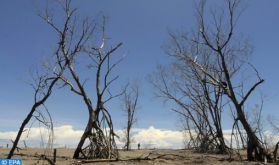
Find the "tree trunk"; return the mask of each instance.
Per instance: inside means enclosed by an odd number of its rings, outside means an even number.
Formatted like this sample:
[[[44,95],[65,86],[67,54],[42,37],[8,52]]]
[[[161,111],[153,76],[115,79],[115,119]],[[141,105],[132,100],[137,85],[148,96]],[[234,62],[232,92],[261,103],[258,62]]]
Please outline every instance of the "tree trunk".
[[[9,159],[13,156],[15,149],[16,149],[21,136],[24,131],[25,126],[28,124],[33,115],[33,114],[39,106],[43,105],[45,102],[49,97],[51,95],[52,89],[56,83],[59,79],[59,76],[57,77],[51,81],[51,82],[44,97],[38,101],[36,101],[33,105],[31,110],[24,120],[22,124],[21,125],[15,140],[13,143],[13,145],[7,157]],[[64,68],[63,68],[59,75],[61,75]]]
[[[221,130],[217,130],[217,135],[216,135],[220,144],[219,144],[218,148],[219,146],[218,150],[219,149],[218,153],[223,154],[229,153],[228,152],[228,148],[225,142],[222,130],[220,131]]]
[[[130,129],[128,125],[127,132],[127,137],[126,150],[128,151],[130,148]]]
[[[276,162],[277,160],[277,152],[279,144],[279,142],[277,142],[277,145],[276,143],[275,148],[273,152],[273,161]]]
[[[237,106],[236,108],[238,117],[244,128],[247,134],[248,143],[247,144],[247,159],[250,161],[264,161],[266,157],[266,159],[271,160],[271,158],[270,154],[268,154],[266,150],[262,145],[255,133],[250,126],[246,119],[242,109],[240,106]]]
[[[21,125],[15,140],[13,143],[13,145],[8,155],[7,159],[9,159],[13,156],[15,149],[16,149],[21,136],[24,131],[25,126],[26,126],[32,117],[32,116],[36,109],[36,108],[40,105],[37,104],[33,105],[33,106],[31,110],[27,116],[24,120],[22,124]]]
[[[76,148],[74,153],[73,158],[76,159],[80,158],[80,153],[82,153],[82,148],[86,139],[87,138],[88,138],[91,133],[91,131],[93,127],[92,121],[90,116],[87,124],[87,125],[83,134]]]
[[[116,147],[114,139],[112,139],[114,135],[112,128],[109,128],[108,135],[103,131],[107,131],[106,129],[102,130],[103,126],[101,129],[99,122],[99,115],[96,111],[92,111],[89,116],[90,116],[85,130],[82,136],[74,153],[73,158],[76,159],[110,159],[113,157],[118,157],[118,151],[115,149]],[[89,140],[89,144],[86,143],[86,147],[84,142],[88,139]]]

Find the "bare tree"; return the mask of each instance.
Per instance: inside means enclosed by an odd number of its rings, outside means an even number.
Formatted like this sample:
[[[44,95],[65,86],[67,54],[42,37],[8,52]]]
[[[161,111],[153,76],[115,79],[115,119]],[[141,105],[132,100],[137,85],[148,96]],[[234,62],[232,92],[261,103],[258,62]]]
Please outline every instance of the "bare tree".
[[[20,127],[16,137],[14,141],[13,140],[13,145],[9,153],[7,158],[9,159],[13,156],[15,149],[19,146],[17,146],[20,140],[21,136],[30,120],[34,117],[39,121],[45,124],[47,123],[39,119],[41,116],[39,111],[38,111],[40,107],[45,107],[45,105],[44,105],[47,100],[51,95],[53,89],[62,75],[67,65],[67,62],[63,61],[65,62],[60,61],[61,65],[61,68],[55,72],[53,71],[47,72],[44,74],[36,74],[36,77],[32,78],[34,79],[34,83],[31,84],[34,90],[34,103],[30,111],[23,121]],[[39,116],[33,113],[38,112]]]
[[[125,128],[125,145],[124,147],[127,151],[130,150],[131,146],[131,130],[133,127],[136,121],[136,117],[135,114],[137,110],[138,106],[138,102],[139,90],[138,86],[133,86],[135,87],[131,87],[131,90],[126,89],[123,98],[124,108],[123,110],[126,116],[126,120],[127,124]]]
[[[152,80],[153,85],[158,89],[158,96],[165,98],[167,100],[173,101],[178,108],[171,109],[179,115],[182,120],[184,129],[190,137],[188,147],[193,147],[202,152],[207,152],[211,151],[221,153],[228,153],[228,148],[225,143],[221,123],[221,114],[223,110],[224,103],[222,101],[222,91],[219,87],[212,88],[204,79],[205,75],[194,68],[189,67],[189,63],[185,63],[179,59],[169,68],[159,68],[157,73],[153,76],[154,80]],[[177,39],[175,36],[173,39]]]
[[[107,45],[109,37],[106,36],[105,26],[106,28],[106,19],[104,16],[100,24],[95,20],[91,21],[87,18],[81,20],[76,16],[77,9],[71,8],[71,1],[65,0],[60,3],[60,5],[63,10],[62,24],[55,21],[50,10],[46,9],[44,13],[40,15],[54,30],[59,37],[59,42],[60,48],[56,54],[56,59],[60,69],[62,66],[59,61],[66,61],[67,65],[67,74],[64,74],[58,78],[63,82],[65,87],[69,87],[71,91],[81,97],[88,110],[88,121],[85,129],[74,153],[73,158],[109,158],[118,157],[118,153],[116,149],[115,138],[116,134],[114,132],[111,116],[106,106],[105,106],[108,101],[123,94],[123,91],[113,95],[110,90],[112,83],[118,79],[118,76],[111,77],[111,73],[116,66],[122,61],[123,57],[117,60],[112,56],[117,49],[121,47],[122,43],[110,47]],[[78,71],[85,65],[89,67],[82,69],[88,69],[90,75],[93,75],[93,85],[96,89],[92,92],[96,95],[90,98],[90,92],[87,87],[89,80],[88,78],[82,80],[79,75]],[[87,64],[80,62],[82,60],[89,63]]]
[[[267,151],[262,142],[249,123],[244,111],[245,103],[257,87],[265,81],[260,77],[258,72],[246,59],[250,52],[249,45],[240,41],[236,42],[234,34],[236,22],[238,18],[239,0],[226,0],[227,11],[223,9],[217,10],[210,10],[210,13],[205,13],[206,1],[202,0],[198,5],[197,10],[197,30],[193,30],[192,34],[182,34],[176,35],[170,34],[172,40],[172,44],[168,49],[168,53],[175,58],[179,62],[175,68],[175,72],[170,74],[174,76],[178,70],[180,74],[172,80],[159,72],[161,84],[153,83],[164,97],[174,101],[183,111],[174,110],[192,121],[195,127],[202,136],[204,131],[208,123],[208,116],[199,112],[203,112],[201,107],[205,107],[213,118],[219,118],[219,115],[212,116],[212,112],[216,111],[216,109],[210,110],[214,102],[218,103],[218,99],[227,99],[229,103],[234,107],[236,113],[235,124],[239,121],[242,125],[247,135],[247,156],[248,160],[255,160],[262,161],[266,158],[270,160],[270,155]],[[242,71],[250,67],[256,74],[256,82],[252,84],[250,88],[241,80],[238,84]],[[214,125],[218,130],[222,130],[219,120],[213,121]],[[179,77],[187,77],[178,83]],[[190,98],[191,102],[183,100],[185,98]],[[205,130],[212,131],[212,126]],[[202,88],[202,92],[196,92]],[[198,118],[193,114],[199,114]],[[203,117],[203,120],[199,120]],[[208,138],[208,136],[203,137]]]
[[[210,55],[208,60],[213,61],[217,61],[214,70],[209,70],[199,60],[199,55],[203,52],[199,52],[196,54],[192,54],[190,50],[183,54],[177,54],[181,60],[187,61],[195,68],[206,75],[204,79],[213,86],[219,86],[235,109],[236,113],[236,120],[241,123],[247,135],[247,156],[248,160],[263,161],[265,158],[270,159],[270,155],[264,147],[262,143],[249,123],[245,114],[244,107],[248,99],[258,86],[264,82],[255,68],[246,61],[246,56],[250,53],[247,45],[240,42],[233,42],[235,41],[234,35],[236,23],[239,17],[238,12],[240,4],[240,0],[227,0],[226,2],[227,10],[220,9],[221,12],[214,11],[209,13],[212,19],[208,20],[205,6],[206,4],[204,0],[198,4],[197,14],[198,30],[196,30],[193,35],[184,36],[186,46],[190,49],[194,47],[188,46],[194,44],[196,48],[203,48]],[[247,83],[244,89],[244,80],[237,84],[237,75],[240,75],[242,70],[245,66],[250,67],[254,70],[257,76],[256,82],[252,84],[250,88],[247,88]]]

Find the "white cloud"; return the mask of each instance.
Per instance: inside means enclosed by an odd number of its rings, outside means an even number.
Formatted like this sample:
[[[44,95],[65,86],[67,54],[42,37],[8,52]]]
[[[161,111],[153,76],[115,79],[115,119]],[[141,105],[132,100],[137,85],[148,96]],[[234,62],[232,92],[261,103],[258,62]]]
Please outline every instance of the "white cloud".
[[[142,148],[183,148],[183,137],[182,132],[178,131],[167,130],[157,129],[152,126],[146,129],[142,128],[142,129],[137,128],[133,129],[131,133],[133,137],[132,148],[136,148],[138,143],[140,143]],[[61,125],[63,126],[54,127],[54,145],[57,147],[65,147],[63,146],[71,147],[75,147],[77,144],[84,130],[76,130],[70,125]],[[27,145],[31,147],[40,146],[41,144],[41,138],[43,137],[44,141],[47,142],[48,133],[46,129],[42,128],[35,127],[28,130],[28,128],[23,134],[21,140],[25,140]],[[0,132],[0,146],[5,146],[7,142],[8,144],[10,139],[15,139],[17,132],[13,132]],[[123,130],[116,130],[116,132],[121,138],[116,140],[119,148],[124,147],[123,138],[124,134]],[[29,135],[26,135],[29,130]]]
[[[61,125],[63,126],[54,127],[54,146],[60,147],[62,146],[75,147],[77,143],[83,132],[82,130],[74,130],[72,126],[70,125]],[[27,146],[34,147],[42,146],[42,138],[44,142],[48,142],[48,136],[53,134],[48,134],[51,132],[45,128],[34,127],[30,129],[29,128],[25,129],[21,137],[21,141],[20,145],[23,145],[23,140],[26,142]],[[12,132],[0,132],[0,146],[4,146],[16,137],[17,133],[16,131]]]
[[[14,139],[16,136],[16,132],[0,132],[0,137],[2,140],[7,139]]]
[[[142,148],[151,148],[170,149],[168,148],[176,149],[180,149],[184,147],[183,139],[188,135],[182,133],[184,132],[162,129],[158,129],[152,126],[148,128],[138,128],[132,129],[131,133],[132,137],[132,141],[131,144],[132,148],[137,148],[137,144],[140,143]],[[63,126],[54,127],[54,147],[63,147],[65,146],[75,148],[84,130],[78,130],[74,129],[72,125],[61,125]],[[25,131],[22,135],[21,139],[26,141],[27,146],[32,147],[37,147],[42,146],[41,139],[43,138],[45,143],[48,137],[48,133],[46,129],[35,127]],[[0,131],[0,146],[6,146],[7,142],[11,145],[11,139],[15,139],[17,132],[13,131],[9,131],[3,132]],[[116,134],[119,135],[120,139],[116,138],[116,142],[119,148],[122,148],[124,145],[124,130],[116,130]],[[275,136],[269,132],[266,132],[265,135],[269,142],[273,141],[277,142],[279,140],[279,136]],[[225,130],[223,131],[225,139],[229,143],[230,142],[231,130]],[[22,140],[19,146],[23,146]],[[235,146],[235,144],[232,145]]]
[[[132,148],[137,148],[137,144],[140,143],[142,148],[169,148],[178,149],[183,148],[183,135],[181,131],[164,130],[155,128],[152,126],[146,129],[133,129],[131,133],[132,135]],[[120,130],[116,132],[121,136],[122,138],[124,135],[123,131]],[[118,141],[118,143],[121,147],[125,145],[120,141]]]

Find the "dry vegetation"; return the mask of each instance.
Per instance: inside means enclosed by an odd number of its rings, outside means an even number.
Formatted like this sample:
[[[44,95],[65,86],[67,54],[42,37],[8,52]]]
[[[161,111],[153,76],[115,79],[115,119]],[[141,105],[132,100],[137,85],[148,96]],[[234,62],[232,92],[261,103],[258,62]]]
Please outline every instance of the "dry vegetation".
[[[34,91],[34,103],[29,113],[21,125],[11,150],[7,149],[1,149],[0,157],[15,158],[21,158],[25,164],[139,164],[258,164],[277,161],[278,142],[273,152],[268,148],[262,127],[261,106],[257,117],[249,120],[246,109],[248,99],[264,81],[254,66],[249,62],[250,46],[245,41],[240,41],[235,32],[236,23],[240,14],[240,0],[226,0],[225,9],[219,9],[221,12],[211,12],[213,18],[209,19],[206,15],[206,0],[201,0],[197,7],[197,26],[190,35],[170,33],[170,42],[165,51],[175,62],[165,67],[160,67],[151,81],[158,93],[159,97],[172,102],[176,105],[172,110],[179,115],[184,123],[184,130],[189,133],[190,140],[185,147],[194,148],[200,153],[189,150],[144,150],[118,151],[114,137],[118,137],[114,131],[112,119],[107,104],[110,100],[124,95],[124,110],[127,115],[126,142],[126,150],[129,150],[130,138],[130,131],[135,121],[134,113],[137,108],[138,88],[134,89],[131,93],[127,92],[128,84],[123,90],[111,92],[109,87],[119,78],[111,73],[124,57],[118,58],[113,56],[123,43],[111,45],[106,34],[106,17],[102,17],[101,21],[85,19],[77,19],[76,8],[72,8],[70,0],[58,1],[63,12],[62,22],[54,16],[48,8],[39,15],[54,31],[59,39],[56,50],[52,56],[52,61],[45,68],[45,74],[38,73],[33,85]],[[50,131],[48,147],[52,149],[53,137],[53,130],[52,119],[46,107],[45,102],[57,87],[67,89],[80,97],[88,111],[87,125],[75,150],[62,148],[57,150],[57,156],[53,156],[53,151],[49,149],[28,149],[15,152],[20,138],[31,118],[35,117],[38,121],[46,126]],[[233,119],[231,138],[240,145],[235,146],[240,149],[245,148],[246,150],[236,151],[234,146],[226,144],[223,132],[222,120],[223,112],[230,108]],[[91,86],[95,86],[95,90],[89,91],[86,87],[90,82],[80,77],[79,68],[85,67],[92,79]],[[248,68],[250,69],[255,78],[249,82],[241,78]],[[79,63],[78,60],[84,60],[89,63]],[[44,108],[45,116],[39,109]],[[88,97],[93,93],[96,97]],[[207,154],[215,152],[220,154]],[[247,162],[246,160],[257,162]]]
[[[237,155],[233,155],[231,159],[229,155],[197,153],[193,151],[189,150],[141,150],[119,151],[119,160],[112,159],[112,160],[101,159],[97,160],[76,160],[71,158],[75,150],[73,149],[58,148],[57,153],[56,164],[60,165],[79,164],[90,164],[105,165],[109,164],[114,165],[123,165],[128,164],[141,165],[163,165],[172,164],[176,165],[189,164],[195,164],[214,165],[218,164],[245,165],[249,165],[264,164],[259,162],[250,162],[243,160],[242,162]],[[23,164],[33,165],[46,164],[50,164],[42,155],[46,154],[44,149],[34,148],[28,148],[15,153],[14,158],[19,158],[23,160]],[[9,149],[0,149],[0,157],[6,157]],[[51,155],[54,152],[50,152]],[[242,157],[245,157],[244,153]],[[51,159],[53,157],[48,157]],[[271,164],[270,162],[266,164]]]

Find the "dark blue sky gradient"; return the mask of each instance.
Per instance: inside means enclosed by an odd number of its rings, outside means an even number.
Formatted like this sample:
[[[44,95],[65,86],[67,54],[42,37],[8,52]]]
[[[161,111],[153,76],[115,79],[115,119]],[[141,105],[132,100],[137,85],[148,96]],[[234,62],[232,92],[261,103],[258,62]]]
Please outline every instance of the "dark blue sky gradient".
[[[139,81],[141,90],[139,117],[137,127],[145,128],[152,125],[158,128],[169,129],[178,129],[176,116],[169,111],[169,107],[154,97],[154,90],[145,78],[153,72],[158,64],[167,64],[170,60],[161,48],[168,40],[168,30],[188,31],[195,26],[193,1],[189,0],[105,0],[101,1],[93,0],[76,1],[72,3],[78,8],[79,15],[95,16],[101,13],[109,17],[107,31],[113,42],[124,42],[123,46],[118,53],[128,55],[124,62],[118,67],[115,73],[119,73],[120,79],[117,85],[121,87],[126,80]],[[0,2],[0,66],[1,70],[0,83],[0,131],[13,130],[18,129],[19,125],[32,106],[33,92],[28,83],[30,79],[29,71],[35,68],[39,62],[52,53],[57,43],[55,34],[49,26],[36,15],[36,10],[44,6],[44,1],[26,0],[11,0]],[[278,65],[279,13],[279,0],[249,0],[245,2],[246,9],[241,16],[236,31],[248,38],[254,49],[251,60],[266,81],[259,89],[266,97],[264,109],[264,114],[276,114],[279,100],[278,91]],[[87,120],[87,111],[80,98],[65,89],[54,91],[54,94],[47,103],[56,125],[71,124],[82,130]],[[123,113],[120,109],[119,100],[115,100],[109,105],[117,129],[123,127]],[[230,123],[226,122],[225,127],[230,129]],[[223,0],[214,0],[218,3]],[[251,106],[254,105],[252,98]]]

